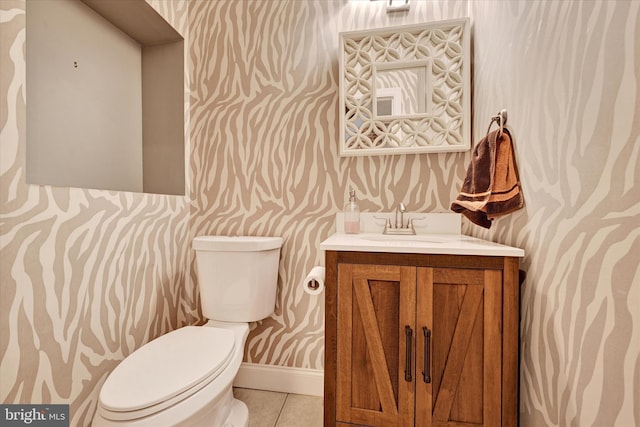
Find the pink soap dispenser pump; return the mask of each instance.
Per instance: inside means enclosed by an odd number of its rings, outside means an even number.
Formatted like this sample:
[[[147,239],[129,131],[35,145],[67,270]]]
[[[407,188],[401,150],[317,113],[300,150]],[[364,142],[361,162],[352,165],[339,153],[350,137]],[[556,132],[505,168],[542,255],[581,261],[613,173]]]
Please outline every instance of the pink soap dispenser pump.
[[[344,214],[344,229],[345,233],[350,234],[358,234],[360,231],[360,211],[357,202],[356,197],[356,193],[354,189],[350,189],[349,194],[349,201],[345,207]]]

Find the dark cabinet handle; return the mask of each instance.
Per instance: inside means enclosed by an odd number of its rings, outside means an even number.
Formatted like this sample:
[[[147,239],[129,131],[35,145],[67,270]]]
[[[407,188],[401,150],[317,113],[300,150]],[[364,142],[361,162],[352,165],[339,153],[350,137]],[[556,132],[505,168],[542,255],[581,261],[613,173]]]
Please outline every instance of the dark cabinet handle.
[[[430,366],[430,349],[431,331],[427,327],[423,327],[424,341],[424,371],[422,372],[423,378],[424,383],[431,383]]]
[[[406,350],[405,371],[404,370],[405,376],[405,382],[412,382],[412,357],[411,352],[412,354],[412,338],[413,332],[410,326],[406,325],[405,328]]]

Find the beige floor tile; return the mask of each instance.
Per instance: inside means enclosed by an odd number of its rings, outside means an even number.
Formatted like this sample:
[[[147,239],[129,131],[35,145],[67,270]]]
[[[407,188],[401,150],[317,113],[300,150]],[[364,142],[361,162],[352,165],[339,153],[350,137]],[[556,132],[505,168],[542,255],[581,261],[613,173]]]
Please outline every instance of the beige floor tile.
[[[238,399],[242,401],[247,405],[249,412],[249,427],[274,427],[287,396],[286,393],[281,393],[268,391],[234,388],[234,396]]]
[[[292,394],[288,394],[280,415],[277,422],[276,427],[322,427],[323,423],[323,397],[300,395]]]

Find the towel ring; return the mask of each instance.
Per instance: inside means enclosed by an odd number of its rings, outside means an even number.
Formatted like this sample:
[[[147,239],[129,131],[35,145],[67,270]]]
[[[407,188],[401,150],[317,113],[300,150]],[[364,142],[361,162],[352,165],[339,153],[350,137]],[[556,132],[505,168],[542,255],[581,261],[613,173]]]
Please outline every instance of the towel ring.
[[[488,135],[494,122],[498,123],[499,129],[499,136],[502,136],[503,131],[506,124],[508,115],[506,109],[502,109],[499,113],[491,118],[491,120],[489,126],[487,130],[487,135]]]

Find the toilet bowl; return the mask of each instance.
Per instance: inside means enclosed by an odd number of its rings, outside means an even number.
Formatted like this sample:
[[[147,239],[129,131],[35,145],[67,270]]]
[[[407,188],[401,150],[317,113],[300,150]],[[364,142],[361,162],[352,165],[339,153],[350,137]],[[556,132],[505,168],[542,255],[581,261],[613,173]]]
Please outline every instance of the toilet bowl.
[[[194,239],[203,313],[209,320],[204,326],[187,326],[164,335],[144,345],[126,358],[111,373],[101,388],[97,410],[92,425],[96,427],[116,426],[247,427],[248,411],[245,404],[233,397],[232,385],[241,363],[249,330],[248,322],[264,318],[271,314],[275,305],[279,253],[282,242],[282,238],[205,236]]]

